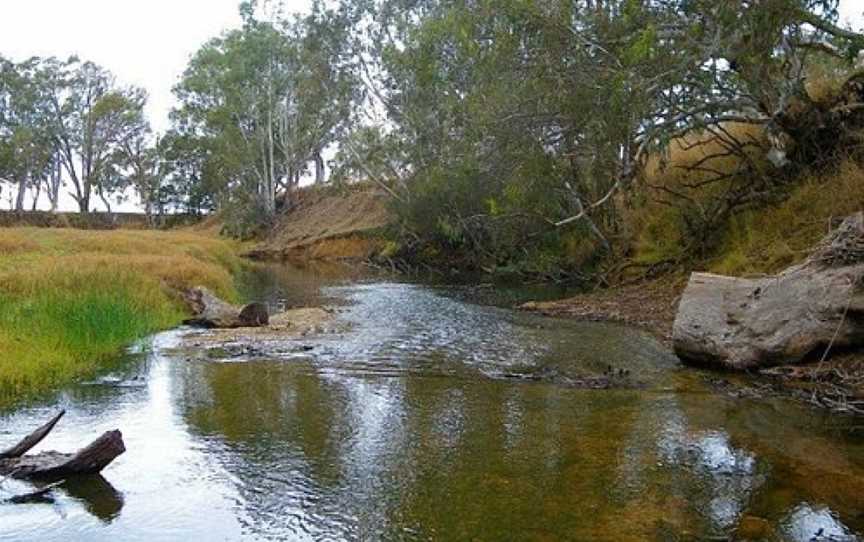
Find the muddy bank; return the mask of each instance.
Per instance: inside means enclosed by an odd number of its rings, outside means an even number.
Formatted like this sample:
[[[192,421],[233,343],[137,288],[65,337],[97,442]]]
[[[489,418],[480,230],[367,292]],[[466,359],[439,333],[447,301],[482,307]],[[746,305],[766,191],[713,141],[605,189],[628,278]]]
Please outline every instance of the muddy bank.
[[[550,316],[565,317],[588,321],[602,321],[619,323],[640,328],[652,334],[667,346],[671,345],[672,325],[674,321],[679,300],[686,284],[686,277],[681,275],[630,285],[601,290],[578,295],[563,300],[544,302],[529,302],[518,306],[520,310],[535,312]]]
[[[818,408],[844,414],[864,415],[864,353],[857,351],[838,352],[829,359],[809,359],[805,364],[785,365],[747,372],[741,376],[728,377],[722,373],[706,373],[706,382],[718,391],[731,397],[749,399],[775,396],[790,397]],[[556,301],[544,302],[529,302],[521,305],[518,309],[546,315],[588,321],[613,322],[636,327],[649,332],[670,349],[672,344],[672,328],[681,296],[686,285],[686,278],[683,274],[630,285],[591,292]]]
[[[343,191],[312,189],[300,193],[298,202],[278,218],[276,224],[263,241],[246,253],[249,258],[269,261],[310,259],[328,261],[364,260],[378,253],[383,248],[384,242],[376,233],[391,223],[392,218],[387,206],[387,194],[370,186]]]
[[[345,331],[345,326],[334,323],[334,319],[337,309],[328,307],[308,307],[287,310],[270,316],[268,324],[255,327],[211,328],[199,328],[184,334],[177,348],[191,358],[200,358],[216,360],[232,360],[280,357],[306,353],[314,349],[303,340],[317,338],[323,335]]]

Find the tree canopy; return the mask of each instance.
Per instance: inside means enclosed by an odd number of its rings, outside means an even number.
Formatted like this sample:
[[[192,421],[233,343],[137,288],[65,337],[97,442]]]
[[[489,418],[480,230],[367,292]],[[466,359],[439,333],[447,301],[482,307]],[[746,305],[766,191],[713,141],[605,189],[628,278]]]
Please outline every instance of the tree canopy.
[[[195,212],[219,209],[233,233],[248,236],[269,223],[281,206],[290,207],[302,178],[317,183],[372,182],[392,195],[408,249],[417,242],[472,254],[478,265],[504,265],[527,255],[538,261],[566,245],[591,256],[614,250],[622,206],[647,196],[675,209],[695,243],[704,243],[716,224],[746,206],[766,199],[793,174],[850,146],[860,103],[848,93],[864,43],[862,35],[837,25],[837,0],[347,0],[316,1],[307,15],[288,15],[280,1],[240,3],[243,25],[207,41],[193,57],[175,89],[177,103],[168,134],[152,134],[143,115],[144,91],[119,85],[105,69],[82,60],[32,59],[18,64],[3,60],[0,83],[0,176],[23,191],[45,186],[55,199],[60,169],[82,211],[89,211],[94,194],[105,203],[133,187],[148,212],[179,204]],[[646,171],[665,171],[675,144],[704,155],[688,163],[675,182],[652,182]],[[820,96],[812,88],[820,78],[834,87]]]

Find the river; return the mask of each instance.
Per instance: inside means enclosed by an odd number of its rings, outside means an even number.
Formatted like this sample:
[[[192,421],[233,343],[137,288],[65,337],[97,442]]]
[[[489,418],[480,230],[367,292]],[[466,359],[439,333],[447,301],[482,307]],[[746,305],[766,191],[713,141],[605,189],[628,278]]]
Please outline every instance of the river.
[[[721,540],[746,531],[767,540],[856,540],[864,530],[864,434],[860,420],[827,415],[783,399],[740,399],[718,393],[706,382],[714,376],[681,366],[659,343],[637,330],[611,325],[550,319],[474,302],[478,290],[361,278],[357,275],[271,267],[248,274],[243,295],[281,305],[326,303],[337,307],[337,323],[329,333],[304,338],[302,353],[295,348],[239,355],[191,356],[181,347],[186,328],[161,333],[132,347],[109,373],[0,415],[0,450],[65,407],[67,415],[39,449],[74,450],[108,429],[121,428],[128,450],[98,478],[65,482],[54,504],[0,505],[0,540],[546,540]],[[574,381],[609,370],[627,372],[616,389],[581,389]],[[27,490],[23,484],[4,479],[0,485],[0,498]]]

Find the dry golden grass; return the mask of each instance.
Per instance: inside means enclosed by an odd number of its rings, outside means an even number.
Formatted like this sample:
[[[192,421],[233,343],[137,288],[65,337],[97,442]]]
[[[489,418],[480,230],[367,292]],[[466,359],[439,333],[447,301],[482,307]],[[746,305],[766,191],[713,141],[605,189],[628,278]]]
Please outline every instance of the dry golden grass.
[[[716,176],[712,171],[693,171],[689,169],[704,161],[703,167],[723,172],[735,171],[742,161],[736,156],[724,156],[727,150],[724,146],[722,139],[711,133],[704,132],[696,134],[686,135],[671,141],[665,156],[655,154],[649,157],[645,169],[645,181],[649,186],[677,188],[684,190],[699,190],[689,186],[699,186]],[[756,125],[740,123],[732,123],[722,127],[722,131],[716,132],[725,138],[732,138],[742,143],[751,143],[762,146],[767,142],[762,128]],[[750,146],[746,151],[752,160],[763,164],[761,156],[762,152],[759,148]]]
[[[743,160],[738,156],[730,155],[723,141],[712,133],[701,133],[684,136],[672,141],[665,154],[649,156],[641,180],[641,189],[635,192],[625,207],[624,234],[629,238],[636,261],[647,264],[683,258],[686,248],[685,213],[698,213],[709,207],[712,199],[719,197],[734,184],[753,182],[748,176],[733,174],[741,169]],[[740,143],[747,143],[746,150],[750,165],[760,171],[767,170],[768,165],[762,147],[766,145],[766,136],[760,127],[748,124],[734,123],[722,127],[723,140],[733,139]],[[718,180],[718,175],[732,175]]]
[[[38,245],[26,236],[23,232],[18,231],[16,232],[12,232],[8,235],[0,235],[0,256],[4,256],[18,253],[35,251],[38,250]]]
[[[848,159],[834,171],[812,175],[802,180],[785,201],[778,205],[743,213],[733,218],[716,257],[710,262],[710,269],[715,272],[734,275],[766,273],[774,273],[803,259],[817,242],[829,231],[832,221],[864,209],[864,167]]]
[[[0,404],[30,393],[41,391],[91,373],[130,341],[159,329],[173,326],[183,318],[183,309],[176,295],[177,289],[204,284],[228,299],[235,297],[232,273],[240,266],[235,243],[186,232],[118,231],[90,231],[63,229],[14,228],[0,230]]]
[[[830,104],[836,101],[839,97],[844,84],[848,79],[850,75],[848,68],[844,65],[838,65],[833,62],[827,63],[812,63],[808,66],[807,77],[805,84],[805,89],[810,99],[817,103],[826,104]]]

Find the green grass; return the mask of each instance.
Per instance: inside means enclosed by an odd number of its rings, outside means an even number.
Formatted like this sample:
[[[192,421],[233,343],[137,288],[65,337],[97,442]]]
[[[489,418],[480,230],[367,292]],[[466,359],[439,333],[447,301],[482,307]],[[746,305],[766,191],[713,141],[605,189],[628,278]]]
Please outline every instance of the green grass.
[[[13,228],[0,230],[0,405],[66,384],[76,379],[93,375],[129,343],[152,332],[174,326],[184,318],[184,308],[177,291],[187,286],[206,285],[228,299],[236,298],[232,274],[240,265],[235,244],[210,237],[178,232],[117,231],[107,232],[54,229]]]

